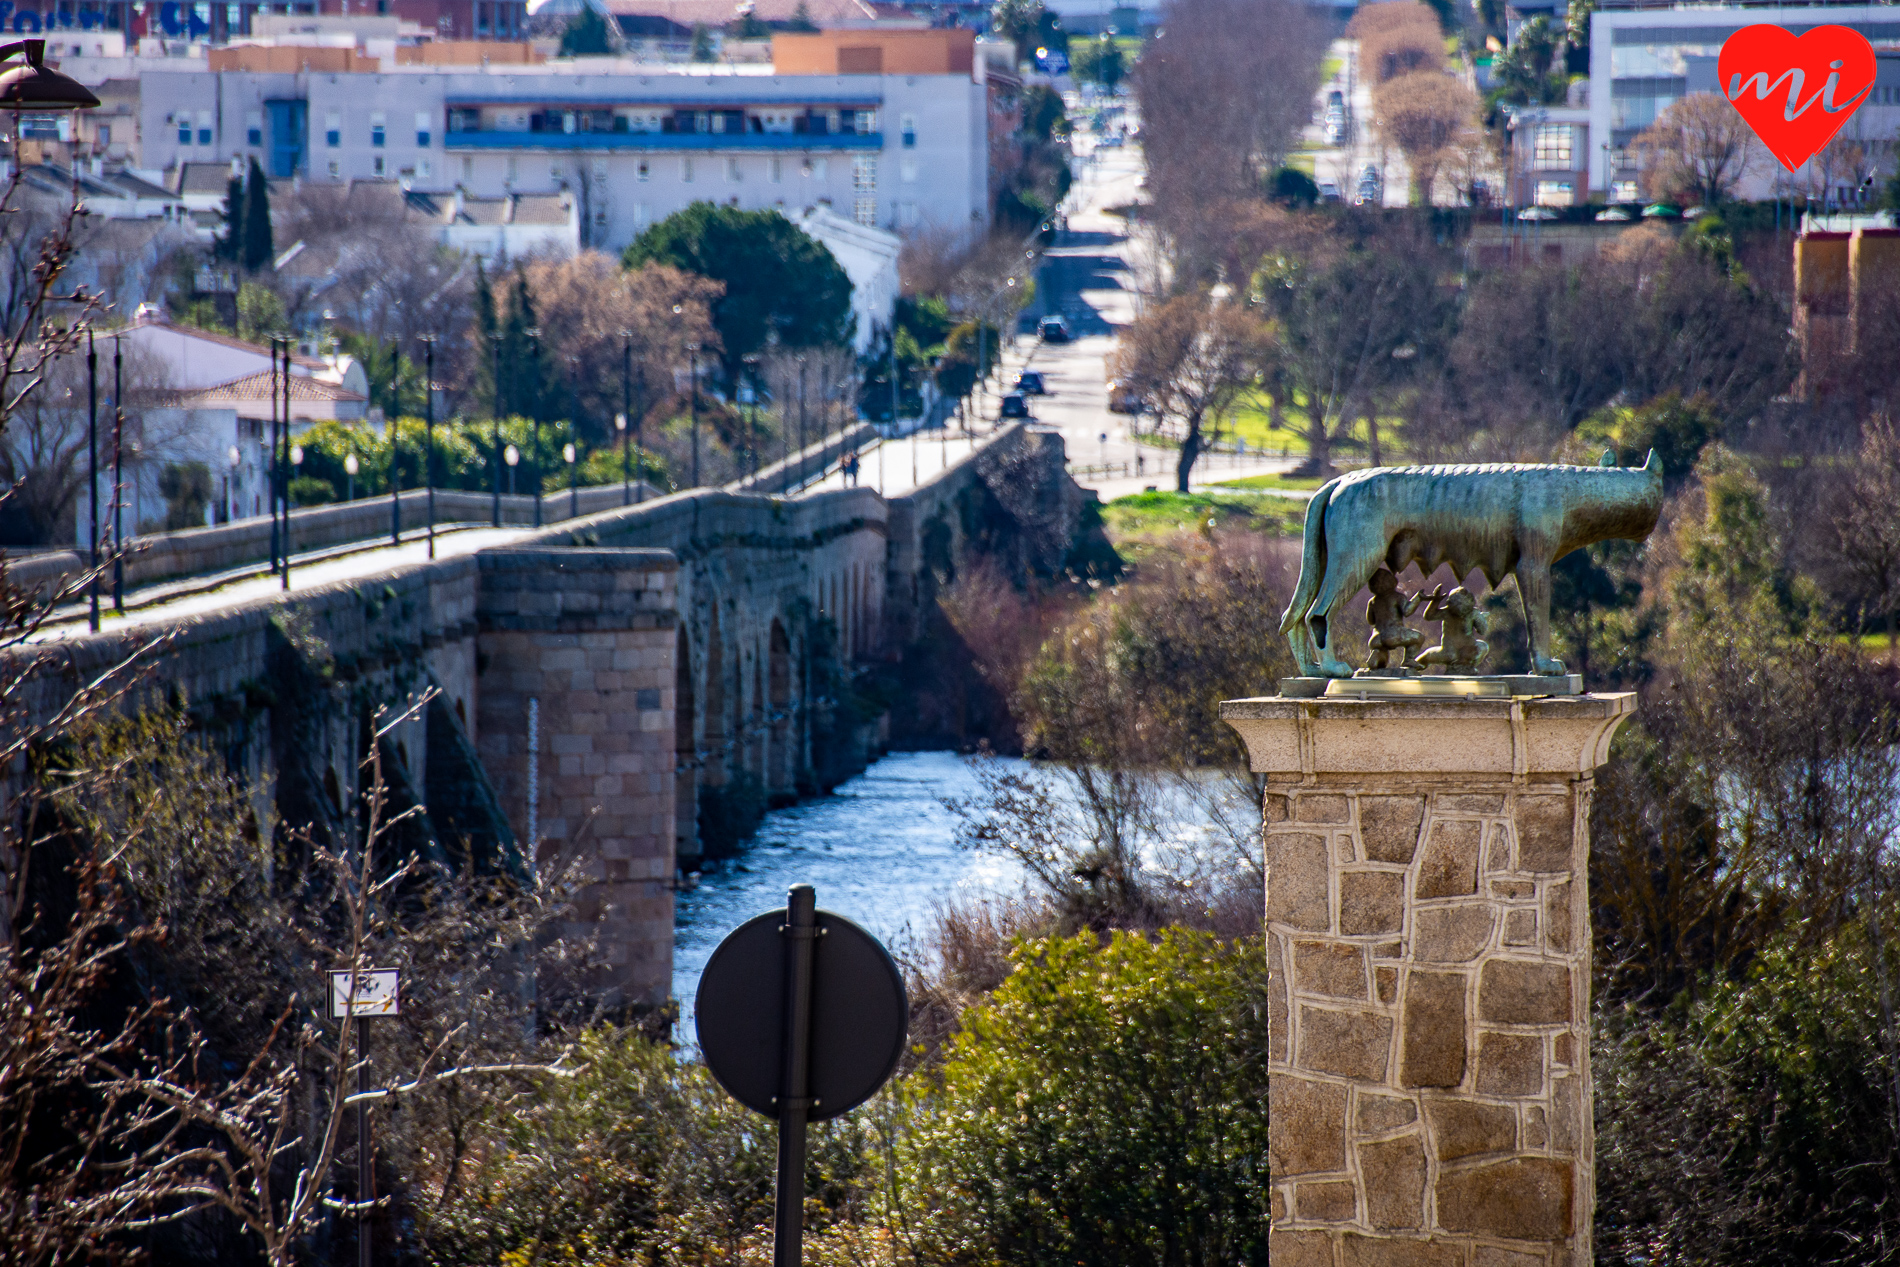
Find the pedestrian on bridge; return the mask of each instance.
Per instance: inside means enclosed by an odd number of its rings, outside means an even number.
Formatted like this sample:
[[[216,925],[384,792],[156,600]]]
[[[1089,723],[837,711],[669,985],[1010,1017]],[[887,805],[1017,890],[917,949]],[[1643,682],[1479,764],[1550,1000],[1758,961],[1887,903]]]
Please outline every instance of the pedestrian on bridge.
[[[843,472],[847,486],[857,486],[860,466],[858,455],[853,451],[846,459],[843,466]]]

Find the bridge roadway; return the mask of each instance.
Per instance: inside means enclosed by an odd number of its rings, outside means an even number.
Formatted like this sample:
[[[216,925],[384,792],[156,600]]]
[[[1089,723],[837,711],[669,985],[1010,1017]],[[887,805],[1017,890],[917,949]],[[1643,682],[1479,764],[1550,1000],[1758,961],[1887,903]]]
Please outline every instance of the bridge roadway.
[[[402,843],[449,868],[525,870],[572,858],[590,881],[575,919],[599,939],[603,960],[588,990],[632,1010],[662,1003],[670,986],[675,882],[711,852],[732,845],[763,806],[821,790],[859,770],[882,743],[879,718],[861,716],[847,687],[853,663],[894,655],[917,638],[939,589],[978,547],[1011,569],[1058,569],[1065,546],[1041,525],[1077,522],[1082,493],[1066,474],[1060,438],[1043,429],[1013,424],[973,438],[925,433],[884,443],[861,459],[859,486],[840,487],[837,437],[749,481],[756,486],[815,484],[789,497],[732,489],[694,489],[623,507],[618,489],[581,492],[602,508],[545,528],[471,526],[439,534],[435,560],[413,530],[421,495],[404,497],[402,544],[369,546],[336,535],[374,521],[387,531],[390,503],[303,513],[297,532],[328,543],[293,560],[290,591],[260,567],[258,524],[192,530],[150,542],[126,615],[88,633],[82,608],[70,608],[33,643],[0,649],[0,673],[24,680],[19,702],[29,716],[48,720],[84,685],[138,651],[147,674],[134,699],[183,701],[201,734],[253,788],[257,822],[269,833],[294,825],[338,849],[354,841],[364,766],[375,742],[397,810],[417,806]],[[433,690],[426,709],[379,741],[368,724],[379,709],[398,709]],[[15,576],[57,579],[69,562],[42,558],[17,565]],[[465,520],[474,507],[438,493]],[[210,575],[182,562],[218,559]]]

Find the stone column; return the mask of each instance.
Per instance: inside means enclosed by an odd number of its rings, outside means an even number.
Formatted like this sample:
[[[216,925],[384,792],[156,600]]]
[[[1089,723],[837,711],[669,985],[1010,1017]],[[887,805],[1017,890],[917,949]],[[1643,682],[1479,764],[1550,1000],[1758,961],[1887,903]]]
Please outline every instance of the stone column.
[[[599,938],[599,976],[585,983],[552,983],[554,989],[585,988],[618,1008],[663,1004],[671,992],[673,921],[677,560],[669,551],[644,549],[523,549],[484,550],[479,556],[477,685],[478,752],[527,854],[544,867],[579,860],[589,883],[571,932]],[[538,723],[533,786],[529,781],[529,702],[534,701]],[[532,799],[538,840],[526,841]]]
[[[1224,702],[1221,714],[1246,740],[1253,770],[1268,776],[1264,803],[1270,1007],[1271,1256],[1276,1267],[1587,1267],[1591,1263],[1594,1161],[1588,1038],[1591,954],[1587,861],[1590,796],[1614,730],[1636,707],[1631,693],[1531,699],[1251,699]]]

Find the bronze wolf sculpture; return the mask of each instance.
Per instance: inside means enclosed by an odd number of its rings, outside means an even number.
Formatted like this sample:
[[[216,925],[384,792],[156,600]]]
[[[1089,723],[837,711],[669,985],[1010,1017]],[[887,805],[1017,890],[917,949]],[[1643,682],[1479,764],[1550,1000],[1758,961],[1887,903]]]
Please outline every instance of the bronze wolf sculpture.
[[[1653,449],[1642,468],[1618,468],[1608,453],[1602,466],[1488,464],[1379,468],[1348,473],[1321,486],[1307,506],[1301,573],[1280,628],[1305,676],[1350,677],[1354,669],[1338,657],[1334,618],[1378,569],[1386,566],[1396,575],[1416,561],[1426,576],[1448,561],[1461,581],[1477,568],[1494,589],[1507,574],[1516,576],[1528,629],[1533,672],[1562,675],[1565,666],[1550,656],[1550,565],[1573,550],[1607,539],[1643,540],[1654,529],[1663,503],[1663,471]]]

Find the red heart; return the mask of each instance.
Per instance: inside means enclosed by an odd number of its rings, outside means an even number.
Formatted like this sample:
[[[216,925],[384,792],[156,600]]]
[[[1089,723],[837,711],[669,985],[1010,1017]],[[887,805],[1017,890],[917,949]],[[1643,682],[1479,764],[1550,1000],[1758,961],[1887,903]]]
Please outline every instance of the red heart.
[[[1817,26],[1798,37],[1774,24],[1757,24],[1740,29],[1724,43],[1717,64],[1723,93],[1767,147],[1791,172],[1818,152],[1837,133],[1870,92],[1875,80],[1875,53],[1865,36],[1840,24]]]

